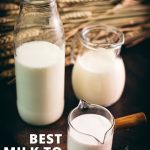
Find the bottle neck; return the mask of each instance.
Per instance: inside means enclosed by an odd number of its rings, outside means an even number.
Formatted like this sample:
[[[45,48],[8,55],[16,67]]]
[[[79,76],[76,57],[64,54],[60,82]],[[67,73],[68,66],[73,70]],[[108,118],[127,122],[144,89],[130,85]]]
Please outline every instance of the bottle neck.
[[[56,0],[23,0],[22,5],[22,6],[31,8],[36,9],[40,9],[44,8],[46,11],[46,8],[50,8],[55,9],[52,7],[56,6]]]
[[[27,28],[24,26],[36,26],[34,25],[43,26],[55,26],[55,24],[61,24],[60,22],[60,18],[57,9],[56,1],[54,0],[23,0],[21,3],[20,7],[20,11],[19,16],[17,20],[17,25],[18,23],[19,28],[22,27]],[[37,2],[39,3],[36,3]]]
[[[63,29],[59,14],[57,10],[56,0],[22,0],[21,4],[20,11],[15,28],[16,39],[18,47],[21,44],[29,41],[38,40],[36,41],[43,40],[48,41],[52,43],[54,43],[60,47],[64,44],[64,38]]]
[[[34,12],[45,13],[43,12],[50,14],[57,13],[57,9],[56,0],[23,0],[21,4],[21,7],[22,13],[28,14],[26,13]]]

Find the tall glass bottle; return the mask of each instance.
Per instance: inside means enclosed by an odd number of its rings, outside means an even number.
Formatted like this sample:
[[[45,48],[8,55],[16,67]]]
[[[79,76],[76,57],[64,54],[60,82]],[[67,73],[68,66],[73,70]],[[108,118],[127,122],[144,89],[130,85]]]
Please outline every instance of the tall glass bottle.
[[[20,117],[26,122],[33,125],[46,125],[54,122],[60,118],[63,112],[64,104],[64,81],[65,59],[65,48],[64,33],[62,24],[57,10],[57,6],[55,0],[25,0],[21,3],[20,12],[15,29],[15,49],[16,47],[15,55],[15,67],[16,77],[17,99],[17,106]]]

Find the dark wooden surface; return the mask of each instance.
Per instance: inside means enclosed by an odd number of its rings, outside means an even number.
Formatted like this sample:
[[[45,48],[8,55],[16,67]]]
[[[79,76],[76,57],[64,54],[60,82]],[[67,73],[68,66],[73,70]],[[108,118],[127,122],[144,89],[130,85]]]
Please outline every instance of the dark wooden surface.
[[[125,63],[126,73],[126,83],[123,95],[122,96],[119,101],[112,106],[108,108],[116,118],[141,111],[145,113],[148,119],[148,124],[140,126],[131,128],[116,130],[114,136],[113,146],[113,150],[150,150],[150,136],[148,136],[150,129],[149,125],[150,107],[150,38],[141,44],[131,49],[123,49],[122,55]],[[50,146],[54,147],[57,144],[47,145],[29,145],[29,134],[33,133],[40,134],[62,133],[63,137],[62,137],[60,146],[62,150],[66,150],[67,124],[67,120],[68,112],[78,104],[78,102],[74,96],[71,84],[71,74],[72,66],[68,66],[70,67],[66,67],[65,90],[65,110],[63,116],[55,123],[51,125],[43,127],[36,127],[28,125],[21,120],[17,112],[16,105],[16,95],[15,84],[11,85],[7,84],[6,80],[1,80],[0,83],[0,149],[6,146],[19,146],[23,147],[24,145],[28,150],[32,146],[39,146],[41,150],[43,146]]]

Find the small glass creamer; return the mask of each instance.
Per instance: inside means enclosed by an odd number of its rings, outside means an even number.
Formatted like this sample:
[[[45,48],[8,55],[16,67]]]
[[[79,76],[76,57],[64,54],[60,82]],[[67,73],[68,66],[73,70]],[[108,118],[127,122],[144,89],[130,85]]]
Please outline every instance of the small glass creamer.
[[[84,101],[80,101],[79,105],[71,111],[68,117],[68,122],[69,126],[68,128],[67,145],[67,150],[111,150],[112,146],[112,145],[114,130],[115,121],[113,116],[109,111],[109,110],[101,106],[93,104],[89,104]]]

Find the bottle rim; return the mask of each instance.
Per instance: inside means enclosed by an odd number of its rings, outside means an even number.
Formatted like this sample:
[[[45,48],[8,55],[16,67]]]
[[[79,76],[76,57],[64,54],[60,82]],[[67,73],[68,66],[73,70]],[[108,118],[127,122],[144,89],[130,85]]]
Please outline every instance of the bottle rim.
[[[29,4],[37,5],[46,4],[57,1],[55,0],[25,0],[23,1]]]

